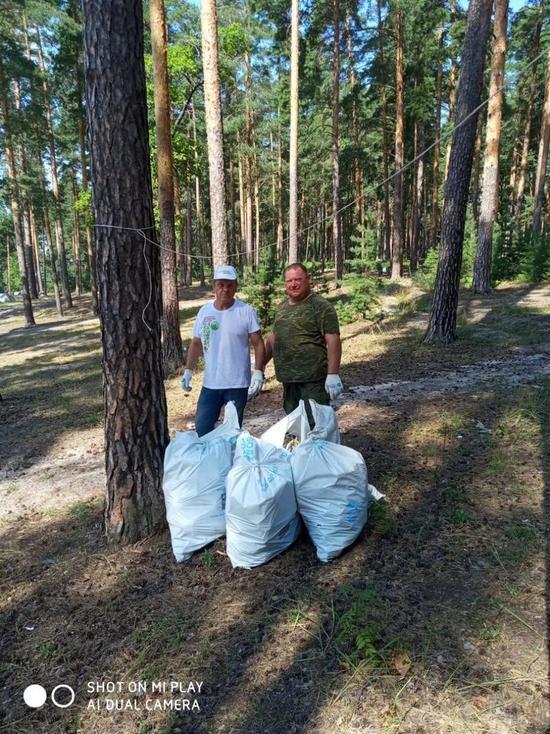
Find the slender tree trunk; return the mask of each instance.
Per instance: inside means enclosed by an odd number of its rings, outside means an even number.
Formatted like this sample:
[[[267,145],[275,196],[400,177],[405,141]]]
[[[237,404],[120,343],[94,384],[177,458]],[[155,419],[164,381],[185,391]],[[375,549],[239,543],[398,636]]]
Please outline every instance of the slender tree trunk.
[[[6,235],[6,248],[7,270],[7,294],[11,295],[12,291],[11,280],[11,263],[10,240],[10,236],[8,232]]]
[[[458,76],[458,64],[456,54],[451,55],[451,65],[449,77],[449,113],[448,122],[451,127],[455,126],[456,118],[457,82]],[[450,19],[451,27],[455,24],[457,13],[457,4],[456,0],[450,0]],[[445,172],[445,183],[448,176],[448,170],[453,136],[451,136],[447,145],[446,153]]]
[[[470,0],[462,61],[462,67],[457,96],[457,124],[461,125],[454,130],[442,219],[440,252],[429,323],[424,341],[447,343],[455,339],[458,298],[467,202],[476,131],[477,115],[474,111],[479,104],[483,80],[483,69],[491,16],[492,0]]]
[[[176,252],[173,161],[171,134],[169,83],[167,61],[167,42],[164,0],[150,0],[150,20],[153,68],[153,79],[157,156],[158,200],[160,219],[160,252],[163,315],[162,324],[162,346],[164,377],[170,375],[181,368],[183,361],[183,354],[179,318],[179,305],[177,285]]]
[[[189,173],[188,175],[186,201],[186,229],[185,236],[184,273],[184,283],[187,285],[192,285],[192,259],[191,255],[192,251],[192,188]]]
[[[278,213],[277,236],[277,253],[278,259],[281,263],[284,258],[284,223],[284,212],[283,167],[282,144],[282,138],[280,122],[279,121],[278,139],[278,166],[277,170],[278,178]],[[279,119],[280,121],[280,112],[279,114]]]
[[[416,272],[418,265],[422,227],[422,205],[424,193],[424,157],[422,156],[417,160],[415,168],[415,185],[414,208],[412,216],[412,226],[410,250],[410,270],[411,274]],[[416,147],[415,158],[424,148],[424,129],[423,124],[417,122],[415,127]]]
[[[228,262],[226,214],[226,203],[223,146],[223,134],[217,29],[217,13],[215,0],[201,0],[201,28],[204,81],[205,111],[209,167],[210,209],[212,237],[212,249],[213,267]]]
[[[33,326],[35,323],[29,287],[28,276],[25,258],[20,209],[19,204],[19,196],[15,157],[14,152],[11,131],[8,92],[1,53],[0,55],[0,103],[3,117],[4,141],[6,153],[10,203],[14,228],[17,255],[20,273],[23,303],[26,326]]]
[[[495,0],[495,18],[493,28],[493,41],[489,98],[487,114],[486,139],[481,203],[476,256],[474,265],[472,289],[476,293],[487,293],[491,290],[492,246],[493,228],[498,206],[499,180],[499,155],[503,101],[504,71],[507,41],[508,0]]]
[[[333,85],[332,108],[332,178],[333,200],[333,220],[332,224],[335,267],[335,277],[337,282],[343,278],[343,263],[341,234],[340,197],[339,128],[339,88],[340,66],[340,11],[339,0],[332,0],[333,16]]]
[[[39,153],[38,158],[39,180],[40,188],[42,195],[42,207],[41,209],[43,218],[44,230],[50,256],[50,263],[57,311],[60,316],[64,316],[64,312],[61,295],[61,289],[59,271],[57,265],[56,249],[52,238],[49,214],[48,197],[45,180],[44,171],[44,166],[41,155]]]
[[[402,11],[398,10],[395,15],[396,35],[396,118],[395,141],[395,166],[396,172],[393,177],[394,183],[394,203],[392,241],[392,263],[391,280],[397,279],[402,276],[403,244],[403,213],[404,205],[403,196],[404,176],[403,172],[404,160],[404,72],[403,49],[403,16]]]
[[[291,68],[290,91],[290,139],[289,162],[289,204],[288,259],[290,264],[298,261],[298,180],[297,176],[298,150],[298,124],[299,102],[298,93],[299,71],[299,0],[291,0]]]
[[[480,186],[482,137],[484,127],[483,118],[480,114],[478,118],[474,155],[471,180],[471,193],[472,213],[475,225],[478,226],[479,222],[479,194]]]
[[[39,295],[47,296],[47,285],[45,275],[43,279],[40,267],[40,256],[38,236],[36,221],[32,204],[29,204],[29,210],[30,224],[32,248],[34,259],[37,284]]]
[[[384,239],[383,258],[389,260],[391,256],[391,224],[390,201],[389,172],[389,139],[387,121],[387,97],[386,86],[382,78],[381,85],[381,114],[383,154],[384,198],[384,222],[383,226],[384,234]],[[382,69],[384,69],[384,54],[383,27],[381,13],[381,0],[378,0],[377,4],[378,16],[378,30],[379,50]]]
[[[441,109],[442,89],[443,63],[442,58],[444,35],[444,26],[442,25],[438,32],[438,64],[436,77],[435,98],[435,111],[434,128],[435,144],[433,150],[432,175],[431,206],[430,237],[430,246],[434,246],[438,239],[439,223],[439,170],[441,149],[439,140],[441,133]]]
[[[63,294],[67,308],[72,308],[72,298],[70,289],[63,226],[61,203],[61,197],[58,179],[57,157],[51,109],[49,88],[39,28],[35,27],[39,64],[42,75],[42,83],[44,95],[44,112],[46,120],[49,146],[52,191],[55,204],[55,236],[59,259]]]
[[[204,223],[203,212],[201,203],[200,186],[198,144],[197,138],[195,106],[193,104],[192,111],[192,124],[194,148],[194,155],[196,168],[195,185],[195,194],[197,218],[197,235],[199,267],[200,286],[205,286],[204,255]]]
[[[548,152],[550,139],[550,48],[547,57],[546,78],[546,82],[544,102],[542,116],[537,163],[535,178],[534,207],[532,223],[532,233],[535,235],[539,233],[541,229],[542,213],[548,156]]]
[[[80,64],[75,70],[75,75],[77,83],[78,113],[79,147],[82,193],[87,196],[89,190],[85,138],[85,114],[82,102],[83,98],[83,93],[80,72]],[[96,261],[91,216],[85,215],[86,246],[92,301],[92,309],[94,314],[98,313],[97,275],[96,270]]]
[[[352,104],[351,131],[353,147],[353,175],[355,198],[356,223],[360,226],[364,226],[364,205],[362,193],[362,178],[359,154],[360,148],[358,124],[357,93],[356,62],[353,50],[353,42],[351,30],[351,22],[349,10],[346,13],[345,25],[348,62],[350,91]]]
[[[163,458],[168,436],[160,341],[159,252],[157,247],[144,240],[134,231],[98,228],[96,232],[100,315],[103,349],[107,497],[105,515],[107,538],[113,542],[134,542],[165,527],[165,512],[162,491]],[[142,5],[131,0],[83,0],[87,106],[95,219],[97,223],[123,221],[129,227],[154,229],[148,138],[145,77],[143,57],[143,28]]]
[[[71,170],[71,180],[73,200],[74,232],[73,230],[73,245],[74,259],[75,277],[76,293],[78,297],[82,297],[82,275],[80,251],[80,221],[77,204],[78,202],[78,198],[76,184],[76,177],[74,169],[73,167]]]
[[[229,189],[230,207],[231,239],[229,248],[231,257],[235,257],[237,252],[236,223],[235,185],[234,160],[231,154],[229,166]]]

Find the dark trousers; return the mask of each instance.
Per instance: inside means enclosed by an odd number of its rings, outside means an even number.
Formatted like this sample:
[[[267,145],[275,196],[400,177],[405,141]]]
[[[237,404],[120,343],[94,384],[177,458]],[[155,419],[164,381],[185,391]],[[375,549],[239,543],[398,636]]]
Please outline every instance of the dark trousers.
[[[195,419],[195,429],[200,437],[213,430],[221,412],[222,407],[230,401],[234,401],[237,411],[240,425],[242,425],[243,415],[247,400],[248,388],[216,389],[210,389],[203,386],[199,397]]]
[[[330,401],[329,396],[325,389],[325,379],[313,382],[293,383],[283,383],[283,405],[284,409],[287,414],[291,413],[298,405],[300,400],[304,400],[306,411],[311,429],[315,426],[309,403],[310,398],[319,404],[324,405],[330,405]]]

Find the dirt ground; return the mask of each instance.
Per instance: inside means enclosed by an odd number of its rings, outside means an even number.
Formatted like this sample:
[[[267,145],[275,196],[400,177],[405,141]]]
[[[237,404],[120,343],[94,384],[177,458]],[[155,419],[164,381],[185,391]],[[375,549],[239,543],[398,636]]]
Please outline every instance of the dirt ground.
[[[542,734],[549,727],[545,544],[549,504],[550,374],[550,287],[508,284],[484,299],[461,294],[458,342],[446,348],[427,347],[420,342],[426,323],[427,297],[406,285],[387,287],[381,306],[386,318],[345,326],[342,376],[347,390],[336,404],[343,442],[364,453],[371,481],[387,498],[373,507],[367,528],[357,543],[337,561],[321,566],[305,533],[289,551],[254,571],[232,570],[221,540],[180,566],[173,561],[168,533],[130,548],[108,548],[102,533],[103,459],[100,332],[84,298],[72,314],[60,319],[48,302],[37,309],[37,328],[25,330],[19,306],[0,307],[0,561],[2,565],[0,732],[222,734],[387,734],[410,733]],[[281,390],[269,368],[266,389],[247,411],[245,426],[256,435],[281,416]],[[170,430],[191,428],[200,379],[197,373],[192,394],[186,398],[176,377],[166,382]],[[21,692],[30,684],[42,685],[49,695],[56,685],[73,687],[76,700],[65,708],[48,701],[37,710],[24,705]],[[209,293],[196,287],[181,305],[183,332],[189,339],[193,318]],[[67,688],[58,690],[58,703],[67,703]]]

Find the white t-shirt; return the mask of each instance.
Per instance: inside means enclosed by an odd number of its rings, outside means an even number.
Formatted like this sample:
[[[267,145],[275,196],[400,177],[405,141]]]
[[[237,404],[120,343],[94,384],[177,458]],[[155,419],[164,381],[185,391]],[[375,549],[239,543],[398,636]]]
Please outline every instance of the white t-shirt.
[[[216,309],[213,303],[203,306],[198,313],[192,336],[201,338],[205,363],[204,386],[212,389],[248,388],[251,377],[249,335],[260,330],[257,314],[251,306],[235,298],[234,304],[230,308],[222,310]]]

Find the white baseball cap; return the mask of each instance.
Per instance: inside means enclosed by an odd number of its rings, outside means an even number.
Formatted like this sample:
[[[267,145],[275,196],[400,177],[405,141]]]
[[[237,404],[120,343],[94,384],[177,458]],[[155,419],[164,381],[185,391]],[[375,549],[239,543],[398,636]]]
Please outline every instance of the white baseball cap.
[[[213,276],[213,280],[237,280],[238,278],[237,273],[234,267],[229,265],[221,265],[216,267]]]

